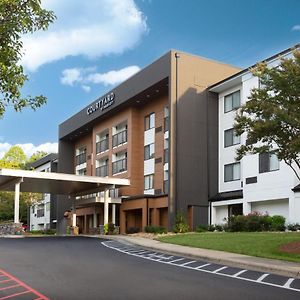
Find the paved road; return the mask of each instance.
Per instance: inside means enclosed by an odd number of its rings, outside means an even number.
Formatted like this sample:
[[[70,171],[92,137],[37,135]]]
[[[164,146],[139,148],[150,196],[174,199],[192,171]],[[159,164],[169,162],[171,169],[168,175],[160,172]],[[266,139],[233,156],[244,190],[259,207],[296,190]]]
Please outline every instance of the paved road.
[[[143,258],[131,254],[144,252],[140,249],[136,251],[127,247],[130,251],[130,255],[123,250],[127,248],[110,244],[106,241],[100,239],[63,237],[52,237],[48,238],[0,239],[0,268],[25,283],[34,290],[52,299],[142,299],[228,299],[232,300],[237,299],[273,299],[299,299],[300,292],[220,275],[212,272],[199,272],[193,269],[166,263]],[[21,295],[12,299],[38,299],[27,295]],[[176,263],[182,265],[189,261],[181,260]],[[191,263],[186,265],[191,267],[196,265]],[[3,295],[0,289],[0,300]]]

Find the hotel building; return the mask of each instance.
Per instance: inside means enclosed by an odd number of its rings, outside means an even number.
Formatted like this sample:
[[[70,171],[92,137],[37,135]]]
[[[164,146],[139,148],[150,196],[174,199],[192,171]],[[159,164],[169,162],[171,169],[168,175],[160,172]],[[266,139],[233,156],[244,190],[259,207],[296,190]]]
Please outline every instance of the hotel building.
[[[207,224],[209,216],[209,200],[219,192],[218,173],[218,94],[207,89],[211,85],[237,73],[239,69],[222,63],[172,50],[74,115],[59,126],[59,160],[58,171],[65,173],[108,177],[126,178],[130,179],[130,186],[117,189],[108,185],[106,192],[86,195],[81,197],[65,199],[57,202],[57,227],[59,232],[64,232],[66,223],[64,213],[72,208],[76,210],[76,222],[81,233],[90,233],[100,225],[110,222],[120,226],[120,233],[142,231],[146,225],[161,225],[171,229],[177,212],[182,212],[187,215],[190,229],[194,229],[198,224]]]
[[[219,165],[218,194],[210,199],[210,222],[214,224],[223,224],[230,215],[247,214],[252,212],[267,213],[271,215],[281,215],[285,217],[287,223],[300,223],[300,190],[299,181],[290,167],[283,161],[279,161],[274,153],[270,153],[251,155],[247,155],[240,161],[235,161],[236,151],[237,147],[247,142],[247,137],[245,133],[241,136],[236,136],[233,129],[234,119],[238,108],[247,101],[252,88],[258,88],[260,84],[258,78],[251,73],[252,66],[210,87],[209,91],[218,94],[218,99],[219,105],[218,109],[219,113],[218,121],[219,125],[218,156]],[[279,64],[281,58],[291,58],[293,49],[300,49],[300,44],[288,49],[265,60],[269,67],[276,68]]]

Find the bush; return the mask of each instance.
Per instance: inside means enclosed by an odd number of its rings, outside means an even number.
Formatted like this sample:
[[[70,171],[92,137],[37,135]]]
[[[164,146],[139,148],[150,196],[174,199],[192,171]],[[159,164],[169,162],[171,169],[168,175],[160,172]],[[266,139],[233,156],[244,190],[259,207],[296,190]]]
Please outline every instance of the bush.
[[[289,224],[287,225],[287,229],[291,231],[296,231],[300,230],[300,224],[298,223],[292,223],[294,224]]]
[[[167,229],[165,227],[161,226],[145,226],[144,231],[145,229],[145,232],[149,233],[160,234],[167,233]]]
[[[189,231],[189,227],[187,223],[187,221],[185,217],[182,212],[178,212],[176,215],[174,228],[174,232],[177,233],[185,233]]]
[[[208,226],[206,225],[198,225],[196,229],[196,232],[207,232],[208,230]]]
[[[214,232],[216,230],[215,225],[211,225],[213,224],[209,225],[207,229],[209,230],[207,231]]]
[[[56,230],[54,229],[46,229],[44,230],[33,230],[29,231],[30,234],[35,235],[52,235],[56,234]]]
[[[258,212],[253,212],[247,215],[241,215],[233,216],[228,219],[228,223],[226,225],[226,231],[237,232],[244,231],[248,232],[267,231],[285,231],[285,218],[281,216],[276,215],[271,217],[267,214],[262,214]]]
[[[223,225],[217,224],[215,226],[215,230],[221,232],[223,231]]]
[[[127,229],[126,233],[128,234],[132,234],[140,232],[140,228],[136,227],[131,227]]]
[[[274,231],[284,231],[286,227],[285,226],[285,219],[286,221],[285,217],[279,215],[275,215],[271,217],[271,230]]]

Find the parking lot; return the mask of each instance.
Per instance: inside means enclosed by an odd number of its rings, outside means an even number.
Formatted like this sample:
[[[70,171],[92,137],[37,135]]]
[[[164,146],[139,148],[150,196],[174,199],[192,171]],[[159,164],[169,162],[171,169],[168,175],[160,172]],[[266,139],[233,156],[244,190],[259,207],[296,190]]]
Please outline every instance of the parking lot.
[[[155,252],[94,238],[74,237],[42,237],[44,238],[0,239],[0,268],[4,273],[0,275],[5,280],[12,279],[9,286],[20,285],[8,289],[0,290],[0,299],[157,299],[241,299],[241,294],[244,299],[299,299],[298,281],[289,281],[291,289],[283,288],[289,278],[276,278],[272,275],[264,276],[246,271],[236,270],[229,267],[210,264],[206,262],[199,262]]]

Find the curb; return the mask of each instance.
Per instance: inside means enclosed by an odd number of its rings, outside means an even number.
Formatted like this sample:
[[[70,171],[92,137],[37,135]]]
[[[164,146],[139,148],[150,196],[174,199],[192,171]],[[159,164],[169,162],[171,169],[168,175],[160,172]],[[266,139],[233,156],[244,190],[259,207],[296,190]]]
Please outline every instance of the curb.
[[[98,236],[98,237],[109,240],[114,240],[133,245],[136,245],[150,250],[161,251],[168,254],[173,255],[182,256],[188,258],[199,260],[204,260],[213,263],[234,267],[267,273],[270,273],[288,277],[296,278],[300,279],[300,265],[296,263],[290,262],[250,256],[239,254],[231,253],[215,250],[207,250],[211,253],[206,255],[204,254],[195,254],[189,253],[190,247],[178,245],[164,243],[154,240],[154,245],[146,245],[142,242],[134,238],[129,238],[125,236]],[[234,258],[220,258],[216,257],[218,254],[221,255],[227,254],[231,256],[237,255],[240,257]],[[178,249],[171,250],[166,248],[170,245]],[[257,258],[257,262],[250,261]],[[263,259],[265,262],[258,262]],[[205,251],[208,249],[201,249]]]

